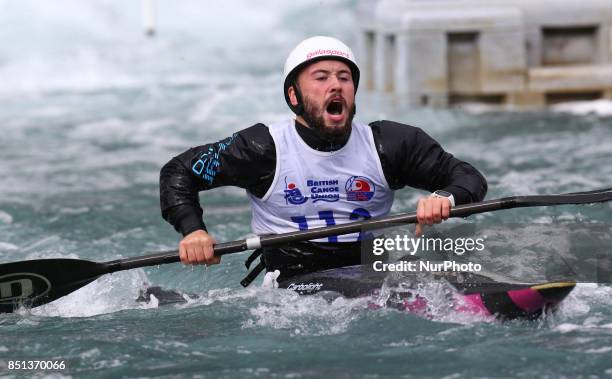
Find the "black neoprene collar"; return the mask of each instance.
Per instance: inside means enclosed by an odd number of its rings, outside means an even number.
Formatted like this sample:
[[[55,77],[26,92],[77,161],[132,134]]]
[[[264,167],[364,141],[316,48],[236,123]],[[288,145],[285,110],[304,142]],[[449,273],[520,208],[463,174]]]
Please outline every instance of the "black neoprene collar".
[[[320,151],[327,152],[336,151],[346,145],[350,136],[350,132],[348,135],[337,138],[331,140],[324,137],[316,130],[308,127],[302,124],[296,120],[295,124],[296,130],[305,143],[313,149]]]

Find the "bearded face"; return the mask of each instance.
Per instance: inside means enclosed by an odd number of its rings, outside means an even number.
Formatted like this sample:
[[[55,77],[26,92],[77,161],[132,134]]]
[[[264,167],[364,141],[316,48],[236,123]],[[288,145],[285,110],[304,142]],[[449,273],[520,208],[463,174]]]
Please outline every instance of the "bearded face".
[[[349,110],[345,100],[338,98],[328,102],[327,107],[322,107],[315,101],[308,97],[304,97],[303,101],[304,105],[304,111],[302,115],[308,126],[318,131],[320,135],[327,139],[333,139],[346,136],[350,134],[352,122],[356,111],[356,107],[354,102]],[[339,124],[326,124],[325,113],[336,114],[343,113],[347,113],[347,117],[344,118],[344,122]]]
[[[288,95],[293,105],[299,105],[298,97],[295,90],[301,94],[304,112],[297,117],[302,119],[307,125],[316,130],[325,138],[332,139],[350,134],[352,120],[355,114],[355,89],[351,71],[347,64],[341,61],[330,59],[315,62],[304,68],[299,74],[294,88],[290,86]]]

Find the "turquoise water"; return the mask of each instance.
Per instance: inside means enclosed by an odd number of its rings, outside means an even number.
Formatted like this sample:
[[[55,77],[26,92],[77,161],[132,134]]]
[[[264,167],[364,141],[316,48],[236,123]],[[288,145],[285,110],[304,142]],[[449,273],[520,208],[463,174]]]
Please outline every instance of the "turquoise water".
[[[266,1],[256,11],[235,0],[223,8],[202,9],[197,2],[182,2],[180,7],[164,9],[158,38],[150,42],[139,36],[138,21],[131,8],[114,0],[94,5],[65,2],[75,11],[72,17],[38,2],[2,3],[7,34],[3,38],[19,38],[21,48],[0,43],[0,73],[5,84],[0,92],[0,262],[67,256],[102,262],[176,247],[180,237],[161,219],[158,202],[158,173],[163,163],[192,145],[219,139],[256,122],[271,122],[290,115],[282,97],[280,68],[286,52],[304,35],[330,32],[351,41],[354,3],[341,1],[317,4]],[[0,316],[0,361],[30,359],[65,360],[67,368],[61,371],[0,371],[1,377],[294,377],[612,377],[612,288],[605,284],[581,283],[555,314],[537,322],[493,322],[477,317],[458,316],[440,307],[429,320],[390,309],[371,311],[366,301],[339,299],[331,303],[317,297],[300,297],[284,291],[240,287],[246,253],[224,257],[221,265],[205,269],[174,264],[107,275],[67,297],[38,308]],[[358,118],[363,121],[387,118],[420,126],[442,143],[447,150],[479,167],[490,183],[488,199],[519,194],[556,193],[588,190],[612,186],[612,117],[556,112],[478,112],[393,108],[360,93]],[[485,255],[494,270],[526,279],[545,277],[549,262],[560,256],[588,277],[595,256],[610,254],[611,204],[521,209],[477,215],[456,224],[468,224],[496,239]],[[249,233],[250,209],[243,190],[225,187],[201,195],[208,226],[219,242],[242,238]],[[139,291],[151,284],[198,295],[186,305],[161,307],[134,302]],[[407,190],[398,192],[393,212],[410,212],[422,192]],[[238,31],[222,19],[236,14],[243,28]],[[319,22],[333,15],[336,25]],[[19,24],[20,17],[33,21]]]

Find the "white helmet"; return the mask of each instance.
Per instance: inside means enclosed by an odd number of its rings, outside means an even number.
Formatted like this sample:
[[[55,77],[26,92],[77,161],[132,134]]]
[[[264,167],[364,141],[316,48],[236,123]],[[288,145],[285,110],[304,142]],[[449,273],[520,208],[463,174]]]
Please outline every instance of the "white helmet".
[[[347,64],[351,70],[356,93],[359,81],[360,73],[353,53],[349,47],[339,40],[331,37],[323,36],[316,36],[307,39],[299,43],[290,53],[285,63],[284,70],[284,93],[286,101],[290,108],[298,115],[302,113],[302,103],[295,106],[291,104],[288,93],[288,88],[293,85],[299,72],[307,65],[323,59],[332,59],[339,60]],[[298,102],[301,103],[301,95],[297,92]]]

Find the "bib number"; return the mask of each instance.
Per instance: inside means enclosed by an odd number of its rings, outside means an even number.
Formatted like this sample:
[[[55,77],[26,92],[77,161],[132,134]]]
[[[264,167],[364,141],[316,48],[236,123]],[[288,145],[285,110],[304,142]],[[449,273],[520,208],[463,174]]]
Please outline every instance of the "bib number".
[[[363,208],[358,208],[353,210],[349,216],[349,220],[354,221],[361,219],[366,220],[371,218],[369,211]],[[331,210],[324,211],[319,211],[318,216],[320,220],[325,221],[326,226],[332,226],[336,225],[336,221],[334,217],[334,212]],[[294,216],[290,219],[296,223],[301,231],[309,230],[309,227],[306,216]],[[338,236],[329,236],[327,241],[331,243],[338,242]],[[357,239],[357,241],[361,241],[365,235],[363,232],[359,232]]]

